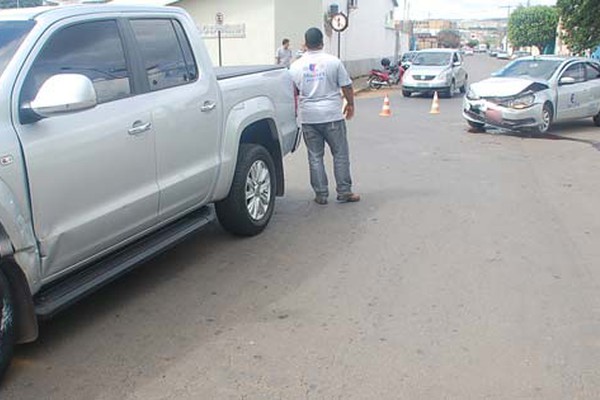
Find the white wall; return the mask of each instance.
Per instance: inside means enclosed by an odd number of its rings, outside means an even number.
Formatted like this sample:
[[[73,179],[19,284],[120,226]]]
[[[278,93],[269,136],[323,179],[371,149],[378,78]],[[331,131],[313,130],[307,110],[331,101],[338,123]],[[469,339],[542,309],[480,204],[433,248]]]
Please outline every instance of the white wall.
[[[324,14],[322,7],[321,0],[306,0],[302,1],[296,0],[275,0],[275,41],[278,48],[283,38],[289,38],[291,42],[291,46],[294,52],[299,49],[304,42],[304,33],[308,28],[313,27],[323,28],[324,18]]]
[[[222,40],[223,65],[273,64],[276,46],[274,21],[275,15],[274,1],[280,0],[182,0],[174,5],[185,8],[192,16],[199,27],[205,24],[214,24],[216,12],[224,13],[224,24],[246,24],[246,38],[234,38]],[[205,42],[214,65],[218,65],[218,43],[216,39],[206,39]]]
[[[362,75],[367,73],[371,68],[378,67],[382,57],[393,57],[395,48],[395,30],[385,28],[386,16],[394,9],[392,0],[359,0],[358,8],[350,12],[348,29],[341,34],[341,57],[352,75]],[[338,35],[333,31],[331,37],[326,37],[325,50],[332,54],[337,55]],[[323,10],[327,10],[330,4],[334,2],[340,5],[340,11],[346,13],[347,7],[347,0],[323,0]],[[402,34],[400,41],[401,53],[408,50],[408,38]]]

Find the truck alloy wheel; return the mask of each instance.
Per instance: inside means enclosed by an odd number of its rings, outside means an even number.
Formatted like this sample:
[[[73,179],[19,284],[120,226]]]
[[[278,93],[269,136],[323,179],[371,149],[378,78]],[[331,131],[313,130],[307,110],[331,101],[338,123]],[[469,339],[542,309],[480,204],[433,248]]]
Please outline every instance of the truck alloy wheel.
[[[265,161],[261,160],[256,160],[251,166],[246,179],[246,205],[248,212],[253,220],[258,221],[264,218],[269,208],[271,197],[271,175]]]
[[[239,151],[235,173],[230,192],[225,199],[216,203],[215,207],[219,221],[225,230],[233,234],[243,236],[255,236],[264,230],[272,215],[274,207],[276,188],[274,163],[270,154],[263,146],[254,144],[242,144]]]
[[[8,281],[2,272],[0,270],[0,382],[9,365],[13,351],[15,339],[14,324],[14,307]]]

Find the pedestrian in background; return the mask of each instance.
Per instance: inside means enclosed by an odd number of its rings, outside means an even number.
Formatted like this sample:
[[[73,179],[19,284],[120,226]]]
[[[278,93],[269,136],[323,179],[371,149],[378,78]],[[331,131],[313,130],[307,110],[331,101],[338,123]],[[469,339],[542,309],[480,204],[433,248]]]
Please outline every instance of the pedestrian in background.
[[[354,95],[351,80],[342,62],[337,58],[323,52],[323,33],[317,28],[309,28],[305,34],[305,43],[307,50],[301,58],[291,65],[290,71],[299,96],[299,112],[305,144],[307,145],[311,184],[315,194],[315,203],[322,205],[327,204],[329,193],[328,180],[324,163],[325,142],[329,147],[333,157],[338,202],[360,202],[360,196],[352,192],[352,185],[346,124],[344,118],[351,119],[354,114]],[[347,105],[343,105],[342,93]]]
[[[276,64],[288,67],[290,66],[293,56],[292,51],[290,48],[290,40],[286,38],[282,40],[282,46],[277,49],[276,54]]]

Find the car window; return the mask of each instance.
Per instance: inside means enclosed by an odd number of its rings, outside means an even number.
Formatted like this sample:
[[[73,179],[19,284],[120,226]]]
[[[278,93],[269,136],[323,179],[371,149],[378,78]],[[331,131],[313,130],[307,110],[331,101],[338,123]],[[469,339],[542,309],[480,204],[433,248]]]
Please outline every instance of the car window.
[[[149,85],[151,91],[159,90],[181,85],[196,80],[198,75],[197,68],[192,56],[192,52],[188,40],[182,35],[178,35],[176,29],[183,33],[181,26],[176,27],[180,23],[167,19],[142,19],[130,21],[143,59]]]
[[[575,83],[578,83],[586,81],[584,64],[580,63],[578,63],[571,66],[565,70],[562,76],[563,78],[566,77],[570,77],[574,79],[575,79]]]
[[[22,41],[35,24],[33,21],[0,21],[0,75],[1,75]]]
[[[593,80],[600,79],[600,65],[593,64],[591,63],[587,63],[586,66],[586,74],[587,80]]]
[[[131,95],[130,79],[124,52],[116,20],[105,20],[78,24],[67,27],[55,33],[47,42],[35,60],[27,76],[21,96],[21,103],[33,100],[42,84],[51,76],[63,73],[72,73],[85,75],[92,81],[96,91],[98,103],[103,103],[127,97]]]
[[[516,60],[508,64],[506,67],[494,74],[494,76],[501,77],[522,77],[527,76],[532,78],[549,80],[563,61],[557,60],[531,59],[526,59],[524,60]]]
[[[445,66],[450,64],[452,57],[451,53],[445,52],[425,52],[421,53],[417,53],[413,61],[413,65],[434,66]]]

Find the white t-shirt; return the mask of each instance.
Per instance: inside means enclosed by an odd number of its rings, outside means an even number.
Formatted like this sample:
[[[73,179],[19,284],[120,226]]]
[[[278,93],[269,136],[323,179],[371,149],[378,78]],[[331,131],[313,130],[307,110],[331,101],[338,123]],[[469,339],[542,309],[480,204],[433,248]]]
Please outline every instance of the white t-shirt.
[[[341,87],[350,86],[352,82],[342,62],[337,58],[322,51],[313,51],[309,50],[299,59],[290,66],[290,73],[299,93],[299,110],[301,123],[308,124],[316,124],[332,122],[343,120],[343,103],[341,91]]]
[[[287,49],[282,46],[282,47],[278,48],[276,52],[276,58],[279,62],[279,65],[283,65],[287,67],[289,67],[291,63],[293,56],[292,50],[288,48],[289,49]]]

